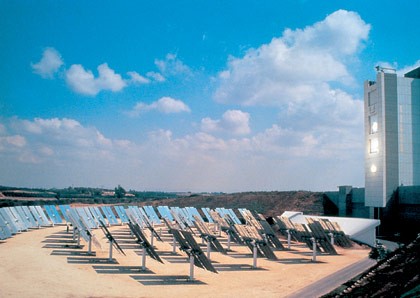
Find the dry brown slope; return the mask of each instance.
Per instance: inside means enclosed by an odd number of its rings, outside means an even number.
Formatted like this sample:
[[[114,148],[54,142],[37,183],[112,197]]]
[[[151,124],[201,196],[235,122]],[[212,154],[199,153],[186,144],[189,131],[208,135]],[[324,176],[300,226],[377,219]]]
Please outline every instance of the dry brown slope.
[[[271,216],[280,215],[285,211],[301,211],[307,214],[320,215],[324,215],[323,202],[323,193],[319,192],[297,191],[289,191],[277,192],[248,192],[228,194],[219,194],[215,195],[211,194],[197,195],[188,196],[171,199],[159,200],[143,202],[139,205],[152,205],[157,206],[162,205],[184,207],[186,206],[199,208],[204,207],[215,208],[219,207],[230,208],[246,208],[251,210],[255,210],[266,216]]]

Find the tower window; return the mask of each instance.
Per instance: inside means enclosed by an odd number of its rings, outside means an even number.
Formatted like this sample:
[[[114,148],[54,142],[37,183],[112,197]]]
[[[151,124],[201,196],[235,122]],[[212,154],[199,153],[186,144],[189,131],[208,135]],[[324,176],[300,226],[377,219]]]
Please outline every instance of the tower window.
[[[377,172],[377,168],[376,165],[372,164],[370,168],[370,170],[372,173],[376,173]]]
[[[375,138],[370,140],[370,150],[369,148],[370,153],[377,153],[379,148],[379,143],[377,138]]]
[[[373,134],[378,132],[378,116],[376,115],[372,115],[370,116],[369,117],[370,133]]]

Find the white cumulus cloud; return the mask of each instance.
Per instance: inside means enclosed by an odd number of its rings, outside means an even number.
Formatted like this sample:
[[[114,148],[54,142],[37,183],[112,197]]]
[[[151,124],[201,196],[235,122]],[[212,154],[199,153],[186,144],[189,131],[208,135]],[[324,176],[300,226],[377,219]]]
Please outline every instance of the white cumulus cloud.
[[[155,62],[156,65],[162,74],[167,75],[173,75],[171,76],[183,74],[186,75],[190,75],[192,72],[188,66],[183,63],[180,59],[178,59],[176,55],[171,53],[168,53],[165,58],[166,59],[162,60],[156,59]]]
[[[26,144],[26,140],[23,136],[19,135],[11,135],[13,136],[1,137],[0,136],[0,141],[4,142],[9,145],[11,145],[17,147],[24,147]]]
[[[66,72],[66,81],[67,83],[73,91],[86,95],[94,96],[103,90],[110,90],[115,92],[122,90],[126,86],[126,82],[122,78],[120,74],[115,73],[115,71],[109,67],[107,63],[103,63],[97,67],[98,72],[98,76],[96,79],[93,73],[89,70],[85,70],[83,66],[79,64],[75,64],[70,67]]]
[[[41,59],[38,63],[31,63],[31,66],[34,72],[40,75],[44,78],[52,78],[54,75],[59,69],[63,64],[63,61],[59,52],[53,48],[48,48],[44,49],[43,55]]]
[[[164,82],[166,80],[164,76],[161,74],[156,72],[150,71],[151,72],[147,72],[146,75],[149,78],[157,82]]]
[[[113,187],[119,183],[133,189],[143,189],[175,191],[231,191],[293,189],[332,190],[343,183],[360,184],[363,180],[363,167],[356,160],[363,160],[363,147],[357,138],[363,139],[362,135],[346,135],[341,127],[331,127],[327,135],[324,130],[316,128],[305,131],[300,131],[275,124],[263,131],[251,136],[235,136],[235,138],[221,138],[209,132],[202,131],[174,138],[172,131],[163,129],[148,132],[147,136],[138,143],[110,138],[94,127],[86,126],[74,119],[58,118],[25,120],[17,118],[2,119],[3,133],[0,138],[0,163],[4,170],[0,172],[0,180],[7,185],[37,185],[45,187],[66,187],[72,184],[88,186],[103,185]],[[227,113],[226,119],[243,118],[242,113]]]
[[[210,132],[217,132],[219,131],[226,132],[237,135],[245,135],[250,133],[250,129],[249,122],[250,117],[249,113],[243,112],[239,110],[227,110],[223,115],[221,119],[214,120],[208,117],[201,120],[201,127],[203,131]]]
[[[146,84],[150,83],[150,79],[147,78],[134,71],[132,71],[127,73],[130,77],[131,79],[129,80],[133,83],[138,84]]]
[[[97,68],[97,77],[91,70],[87,69],[81,64],[72,64],[68,69],[64,69],[64,78],[68,86],[74,91],[81,94],[91,96],[95,96],[100,92],[105,90],[117,92],[129,85],[133,85],[148,84],[152,82],[156,82],[160,83],[166,81],[164,74],[171,76],[182,73],[186,74],[190,73],[189,67],[184,64],[172,54],[168,54],[164,60],[155,59],[155,64],[161,72],[152,71],[148,71],[144,76],[135,71],[127,71],[128,78],[124,78],[109,67],[107,63],[100,64]],[[38,63],[30,63],[34,72],[40,75],[44,78],[53,78],[55,74],[64,63],[59,52],[53,48],[46,48],[41,59]]]
[[[216,101],[226,103],[233,103],[250,106],[255,105],[275,106],[293,112],[296,106],[305,107],[310,110],[320,106],[319,101],[323,101],[325,97],[332,98],[328,95],[332,89],[331,83],[347,85],[355,82],[349,71],[347,61],[352,61],[368,36],[370,26],[363,21],[357,13],[343,10],[339,10],[329,15],[324,20],[302,29],[286,29],[281,37],[272,39],[272,41],[257,48],[248,50],[244,57],[230,59],[226,70],[222,71],[219,76],[219,84],[214,96]]]
[[[128,141],[122,140],[112,140],[106,137],[94,127],[86,127],[76,120],[67,118],[51,118],[47,119],[41,118],[36,118],[32,120],[24,120],[13,117],[8,125],[9,134],[5,136],[1,137],[0,143],[12,145],[18,149],[12,151],[22,160],[35,160],[39,161],[46,158],[62,158],[61,161],[75,159],[79,161],[100,158],[101,154],[108,157],[112,155],[111,152],[117,148],[126,147]],[[29,159],[22,158],[30,156],[34,158]],[[9,145],[9,151],[11,150]]]
[[[189,107],[183,101],[169,97],[163,97],[158,100],[149,104],[144,103],[139,101],[132,110],[127,113],[131,116],[138,116],[142,112],[147,111],[156,110],[162,113],[167,114],[186,112],[190,112],[191,111]]]
[[[63,118],[62,119],[56,118],[45,119],[41,118],[36,118],[32,121],[24,120],[17,122],[21,125],[24,130],[32,134],[41,134],[46,132],[50,133],[54,132],[67,131],[71,131],[81,127],[81,124],[77,121],[73,119]]]

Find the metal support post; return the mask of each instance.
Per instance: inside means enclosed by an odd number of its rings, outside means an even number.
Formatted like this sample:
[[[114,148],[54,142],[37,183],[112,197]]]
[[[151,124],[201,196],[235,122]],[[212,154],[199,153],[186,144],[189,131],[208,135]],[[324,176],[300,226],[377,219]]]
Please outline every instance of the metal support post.
[[[113,248],[113,242],[111,239],[110,243],[109,252],[109,261],[112,261],[112,256],[113,250],[112,252]]]
[[[333,233],[329,233],[329,234],[331,241],[331,245],[334,245],[334,234]]]
[[[257,244],[254,240],[253,245],[253,267],[254,269],[257,268]]]
[[[207,243],[207,257],[210,261],[210,255],[211,249],[210,245],[210,241],[208,238]]]
[[[73,228],[73,241],[76,241],[76,230],[77,229]]]
[[[190,274],[189,279],[190,281],[194,281],[194,256],[191,254],[189,258],[190,264]]]
[[[150,244],[153,248],[154,242],[154,235],[152,230],[151,233],[151,239]]]
[[[312,246],[313,251],[313,255],[312,260],[314,262],[316,262],[317,249],[316,240],[313,236],[311,239],[311,240],[313,243],[313,248]]]
[[[231,235],[228,231],[227,236],[228,236],[227,243],[227,250],[230,250],[231,240]]]
[[[142,265],[141,267],[144,272],[146,269],[146,249],[147,248],[143,247],[142,252]]]
[[[287,231],[288,236],[287,234],[287,237],[288,249],[292,248],[291,247],[291,236],[289,228]]]
[[[88,254],[91,255],[92,253],[91,249],[92,247],[92,237],[90,234],[89,237],[88,250]]]
[[[80,236],[80,232],[78,229],[77,234],[78,234],[77,237],[77,246],[80,247],[80,240],[81,234]]]
[[[173,248],[172,253],[175,254],[176,254],[176,240],[174,236],[173,237],[173,243],[172,244]]]

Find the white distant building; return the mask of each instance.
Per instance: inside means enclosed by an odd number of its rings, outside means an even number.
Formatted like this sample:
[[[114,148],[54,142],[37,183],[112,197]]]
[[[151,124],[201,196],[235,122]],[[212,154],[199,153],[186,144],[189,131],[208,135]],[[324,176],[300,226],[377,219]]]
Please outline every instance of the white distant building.
[[[365,123],[365,206],[371,207],[371,218],[380,218],[380,208],[384,208],[395,190],[402,185],[407,186],[420,185],[420,67],[419,67],[399,77],[394,70],[378,67],[376,81],[366,81],[364,85]]]
[[[103,191],[101,194],[101,196],[108,197],[115,196],[115,191]]]
[[[292,223],[307,224],[307,218],[322,219],[328,219],[329,221],[338,223],[343,232],[347,235],[353,240],[370,245],[371,246],[375,246],[376,240],[376,227],[380,226],[380,221],[375,219],[354,218],[344,217],[335,217],[321,216],[305,215],[301,212],[291,211],[285,211],[281,216],[289,218]]]

